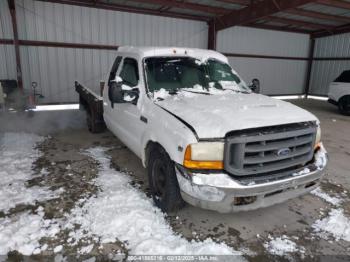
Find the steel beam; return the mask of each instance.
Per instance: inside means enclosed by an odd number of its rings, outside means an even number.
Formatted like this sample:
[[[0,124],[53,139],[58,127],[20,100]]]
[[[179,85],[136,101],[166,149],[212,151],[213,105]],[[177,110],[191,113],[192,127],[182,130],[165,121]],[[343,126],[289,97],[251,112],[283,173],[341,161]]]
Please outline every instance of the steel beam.
[[[118,46],[116,45],[91,44],[75,43],[59,42],[47,41],[27,40],[18,40],[18,45],[21,46],[36,46],[47,47],[66,48],[70,48],[89,49],[93,49],[112,50],[118,50]],[[8,39],[0,39],[0,44],[5,44],[10,45],[14,44],[14,40]]]
[[[295,33],[308,34],[312,33],[311,31],[302,29],[295,28],[291,28],[276,26],[272,25],[260,24],[248,24],[250,25],[245,25],[247,26],[255,28],[270,30]]]
[[[300,16],[316,18],[316,19],[327,20],[335,21],[344,23],[350,23],[350,17],[341,16],[337,15],[333,15],[319,12],[311,11],[303,9],[297,8],[298,9],[294,9],[286,10],[285,13],[287,13]]]
[[[251,1],[252,0],[216,0],[217,2],[221,2],[225,3],[234,4],[246,6],[250,5]]]
[[[317,3],[324,5],[345,9],[350,9],[350,2],[343,1],[337,0],[317,0]]]
[[[8,4],[10,12],[12,25],[14,40],[13,38],[13,42],[15,50],[16,63],[17,81],[18,86],[22,91],[23,89],[22,72],[21,65],[21,61],[19,45],[18,36],[17,22],[16,15],[15,3],[14,0],[8,0]]]
[[[268,19],[267,20],[284,24],[289,25],[293,25],[305,27],[314,29],[323,30],[331,30],[335,27],[332,26],[321,24],[298,20],[292,19],[283,18],[281,17],[270,16],[266,18]]]
[[[216,40],[217,34],[215,26],[215,20],[211,20],[213,21],[208,22],[208,49],[215,50],[216,50]]]
[[[87,7],[101,9],[116,11],[152,15],[168,17],[193,20],[200,21],[208,21],[212,18],[206,16],[194,15],[185,14],[167,11],[165,12],[154,9],[141,8],[123,5],[109,3],[99,2],[92,2],[81,0],[36,0],[34,1],[49,2],[54,3],[71,5]]]
[[[317,1],[315,0],[292,0],[294,1],[286,0],[264,0],[262,1],[256,2],[246,7],[239,10],[235,10],[226,15],[220,17],[220,21],[217,22],[217,30],[221,30],[232,26],[248,24],[265,17],[270,16],[278,12],[282,12],[286,10],[291,9],[310,3]]]
[[[316,40],[311,38],[310,40],[309,55],[309,59],[307,68],[307,72],[305,86],[305,94],[306,98],[308,97],[310,88],[310,84],[312,69],[314,53],[315,41]]]
[[[230,10],[225,8],[206,5],[188,2],[183,1],[165,0],[128,0],[130,1],[142,3],[144,4],[145,3],[157,5],[172,7],[177,8],[190,10],[199,11],[211,14],[215,14],[220,15],[226,14],[231,11]]]
[[[315,32],[314,31],[311,35],[312,38],[318,38],[335,35],[346,33],[349,33],[350,31],[350,24],[345,24],[347,25],[344,25],[332,28],[332,30],[328,31],[322,30]]]
[[[231,53],[223,53],[225,56],[230,57],[234,57],[251,58],[268,59],[288,60],[306,61],[307,61],[310,59],[306,57],[297,57],[279,56],[259,55],[251,54]]]

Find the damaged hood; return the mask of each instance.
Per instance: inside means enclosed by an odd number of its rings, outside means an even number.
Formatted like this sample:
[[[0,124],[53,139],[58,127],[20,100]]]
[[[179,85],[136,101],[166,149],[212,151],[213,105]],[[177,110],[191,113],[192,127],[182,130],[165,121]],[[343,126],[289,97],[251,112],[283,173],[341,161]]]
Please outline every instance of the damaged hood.
[[[188,93],[184,94],[180,94],[168,97],[161,101],[156,101],[155,103],[178,117],[193,127],[200,139],[209,138],[222,138],[230,131],[252,128],[308,121],[318,121],[318,119],[311,113],[290,103],[258,94],[243,94],[230,92],[222,95],[208,95]]]

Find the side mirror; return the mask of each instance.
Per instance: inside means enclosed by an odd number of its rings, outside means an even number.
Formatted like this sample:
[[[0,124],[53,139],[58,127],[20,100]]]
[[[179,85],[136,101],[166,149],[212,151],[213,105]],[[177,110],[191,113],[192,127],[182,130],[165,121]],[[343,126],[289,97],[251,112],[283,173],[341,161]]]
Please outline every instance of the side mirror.
[[[254,93],[260,93],[260,83],[259,79],[255,78],[252,80],[252,84],[249,86]]]
[[[123,97],[122,83],[114,81],[110,83],[109,91],[108,93],[109,99],[111,103],[111,107],[113,108],[114,107],[114,103],[120,103],[124,102]]]
[[[114,81],[110,83],[109,91],[108,96],[109,94],[109,99],[111,103],[111,107],[113,108],[114,107],[114,103],[131,103],[135,105],[136,105],[139,97],[139,90],[138,88],[134,88],[130,90],[123,90],[122,86],[123,86],[122,82],[118,82]]]

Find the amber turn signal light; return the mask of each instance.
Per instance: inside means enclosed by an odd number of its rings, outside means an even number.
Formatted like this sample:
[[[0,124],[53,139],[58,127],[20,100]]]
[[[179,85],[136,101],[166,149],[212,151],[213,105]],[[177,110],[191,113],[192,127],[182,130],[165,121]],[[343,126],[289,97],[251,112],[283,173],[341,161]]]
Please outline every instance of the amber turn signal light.
[[[192,156],[191,147],[189,144],[186,149],[184,159],[183,166],[190,169],[197,169],[218,170],[222,170],[224,166],[223,163],[223,161],[207,161],[209,160],[204,161],[192,160]]]

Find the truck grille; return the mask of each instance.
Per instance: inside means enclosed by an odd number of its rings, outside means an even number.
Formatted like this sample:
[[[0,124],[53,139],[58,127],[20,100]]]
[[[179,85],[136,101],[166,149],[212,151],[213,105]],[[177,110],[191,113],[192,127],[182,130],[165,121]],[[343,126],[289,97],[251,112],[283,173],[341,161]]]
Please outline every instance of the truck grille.
[[[229,133],[226,138],[225,145],[225,158],[224,163],[226,171],[233,175],[240,176],[246,176],[276,173],[276,172],[297,169],[304,165],[312,159],[316,133],[317,128],[315,123],[310,122],[301,123],[256,129],[245,130],[237,132]]]

